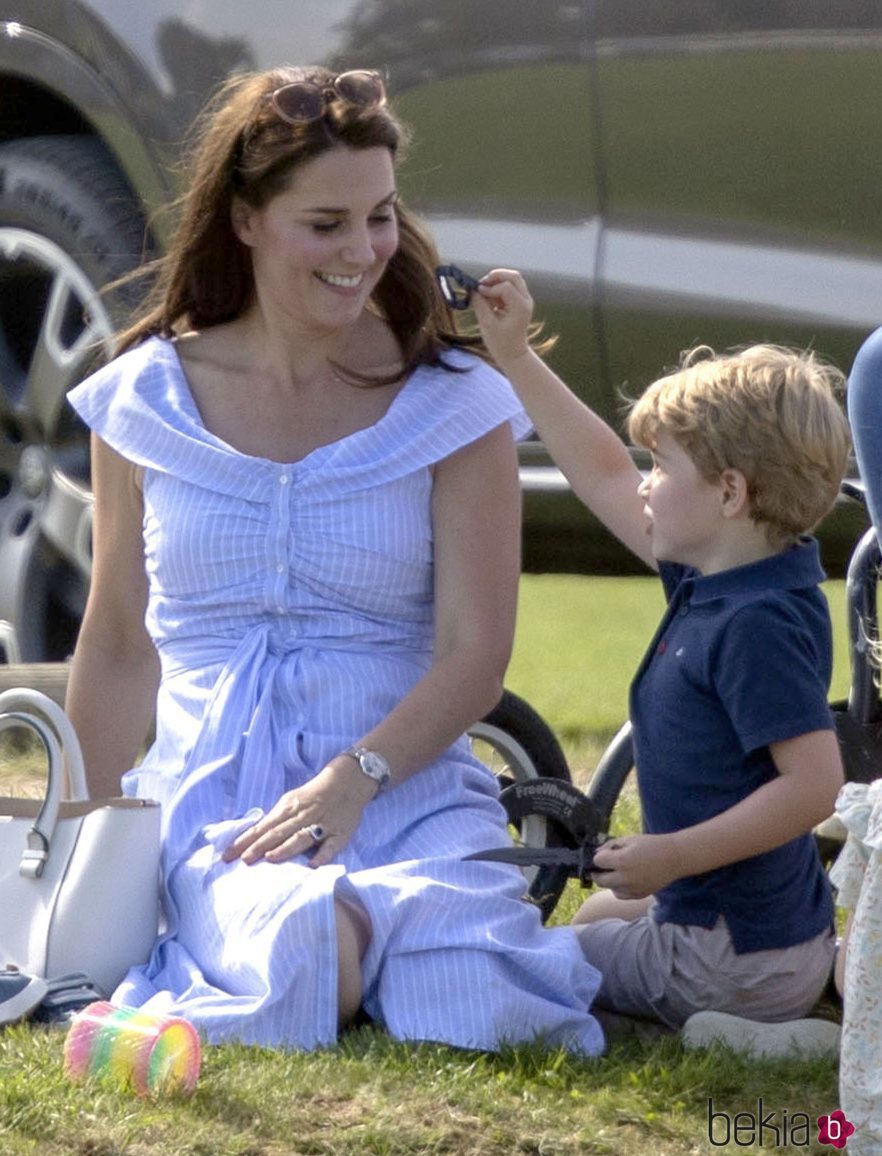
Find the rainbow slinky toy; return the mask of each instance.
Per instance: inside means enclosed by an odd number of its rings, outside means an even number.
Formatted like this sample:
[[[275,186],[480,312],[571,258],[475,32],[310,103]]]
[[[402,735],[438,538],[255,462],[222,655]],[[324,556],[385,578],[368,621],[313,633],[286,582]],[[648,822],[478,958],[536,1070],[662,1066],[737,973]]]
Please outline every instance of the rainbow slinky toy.
[[[65,1042],[64,1065],[66,1075],[74,1081],[93,1075],[106,1075],[123,1087],[131,1087],[139,1096],[154,1096],[175,1091],[191,1094],[198,1079],[201,1054],[198,1034],[192,1025],[183,1019],[149,1014],[136,1009],[115,1007],[107,1001],[92,1002],[74,1018]]]

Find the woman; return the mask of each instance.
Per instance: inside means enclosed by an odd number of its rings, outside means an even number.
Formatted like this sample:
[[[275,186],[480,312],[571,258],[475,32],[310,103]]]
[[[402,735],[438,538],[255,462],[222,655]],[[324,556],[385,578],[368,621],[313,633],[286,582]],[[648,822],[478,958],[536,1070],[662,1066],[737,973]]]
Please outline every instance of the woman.
[[[602,1034],[587,1009],[598,982],[569,929],[544,930],[513,868],[461,859],[504,839],[505,821],[492,774],[472,757],[462,732],[498,700],[512,640],[518,570],[518,486],[514,441],[528,424],[506,381],[456,339],[433,280],[434,248],[398,200],[394,169],[404,137],[377,74],[283,69],[236,79],[203,121],[177,232],[146,315],[122,337],[122,355],[74,391],[71,402],[93,430],[94,566],[90,596],[71,672],[68,709],[81,737],[96,794],[117,788],[119,768],[132,766],[156,702],[157,736],[141,765],[122,778],[125,792],[162,802],[166,929],[146,966],[134,969],[115,995],[117,1002],[187,1016],[210,1039],[306,1048],[331,1044],[361,1006],[395,1036],[486,1049],[537,1037],[590,1054],[602,1049]]]

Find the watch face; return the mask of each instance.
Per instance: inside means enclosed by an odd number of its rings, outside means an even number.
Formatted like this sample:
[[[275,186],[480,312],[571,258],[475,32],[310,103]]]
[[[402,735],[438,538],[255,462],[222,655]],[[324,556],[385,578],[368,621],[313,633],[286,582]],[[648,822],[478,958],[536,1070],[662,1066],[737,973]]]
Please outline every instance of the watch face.
[[[390,771],[385,759],[375,752],[366,751],[361,754],[360,759],[361,766],[365,774],[379,782],[385,781],[389,776]]]

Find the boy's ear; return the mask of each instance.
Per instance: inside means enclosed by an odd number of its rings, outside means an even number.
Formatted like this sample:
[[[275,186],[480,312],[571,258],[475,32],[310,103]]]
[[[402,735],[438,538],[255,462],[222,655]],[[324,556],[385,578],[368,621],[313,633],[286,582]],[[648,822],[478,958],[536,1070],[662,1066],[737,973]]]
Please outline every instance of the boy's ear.
[[[749,488],[746,477],[740,470],[733,468],[727,468],[720,476],[720,481],[722,504],[721,509],[724,517],[734,517],[749,511]]]

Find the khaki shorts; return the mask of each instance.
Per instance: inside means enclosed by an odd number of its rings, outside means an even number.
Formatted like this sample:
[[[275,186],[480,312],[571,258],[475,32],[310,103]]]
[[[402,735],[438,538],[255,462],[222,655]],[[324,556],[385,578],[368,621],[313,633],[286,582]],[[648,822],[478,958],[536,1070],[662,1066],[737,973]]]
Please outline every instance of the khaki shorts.
[[[631,1017],[658,1021],[676,1031],[692,1013],[702,1010],[717,1010],[760,1021],[777,1022],[803,1017],[814,1006],[831,976],[836,940],[831,930],[793,947],[736,954],[723,917],[711,928],[657,922],[650,914],[633,920],[607,919],[574,927],[587,960],[602,972],[603,980],[592,1007]]]

